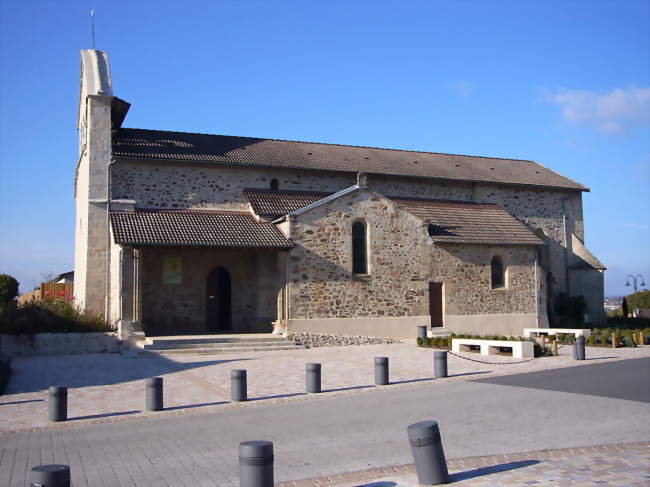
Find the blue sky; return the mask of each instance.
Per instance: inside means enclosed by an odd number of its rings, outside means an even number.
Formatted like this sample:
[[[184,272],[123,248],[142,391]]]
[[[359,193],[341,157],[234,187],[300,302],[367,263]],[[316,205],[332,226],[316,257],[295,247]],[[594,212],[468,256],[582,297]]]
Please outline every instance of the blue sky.
[[[133,104],[124,126],[291,139],[535,160],[592,188],[583,197],[587,247],[606,264],[606,295],[626,294],[625,275],[641,273],[650,281],[650,47],[649,1],[458,1],[196,2],[4,1],[0,3],[0,272],[16,276],[25,292],[39,282],[44,273],[72,270],[74,227],[73,177],[77,156],[76,110],[79,81],[79,50],[92,47],[89,12],[96,9],[96,47],[109,53],[115,94]]]

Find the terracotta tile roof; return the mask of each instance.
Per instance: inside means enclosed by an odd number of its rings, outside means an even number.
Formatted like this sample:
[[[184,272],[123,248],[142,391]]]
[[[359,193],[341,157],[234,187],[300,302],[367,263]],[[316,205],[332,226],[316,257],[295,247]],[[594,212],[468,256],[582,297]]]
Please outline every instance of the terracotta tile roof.
[[[523,224],[495,204],[482,204],[470,202],[448,201],[396,197],[391,199],[400,206],[419,217],[430,224],[429,233],[435,242],[444,243],[472,243],[510,245],[543,245],[543,241],[539,238]]]
[[[435,242],[500,244],[507,245],[543,245],[542,241],[524,225],[495,204],[481,204],[469,202],[387,196],[400,206],[434,226],[432,238]],[[277,217],[293,212],[302,207],[297,205],[302,203],[306,206],[333,194],[324,192],[308,192],[279,190],[249,189],[244,192],[254,211],[259,215]]]
[[[268,217],[278,217],[292,212],[316,202],[332,194],[328,192],[304,191],[282,190],[254,189],[244,189],[244,195],[249,201],[254,212],[258,215]]]
[[[115,242],[121,244],[151,246],[184,246],[290,248],[292,244],[284,236],[275,225],[268,223],[258,223],[250,213],[236,212],[192,210],[137,210],[122,212],[111,212],[110,216]]]
[[[322,171],[357,172],[362,171],[375,174],[429,178],[447,180],[497,183],[560,188],[587,191],[586,187],[532,161],[387,149],[270,139],[121,128],[113,131],[112,151],[115,157],[197,162],[249,167],[293,168]]]

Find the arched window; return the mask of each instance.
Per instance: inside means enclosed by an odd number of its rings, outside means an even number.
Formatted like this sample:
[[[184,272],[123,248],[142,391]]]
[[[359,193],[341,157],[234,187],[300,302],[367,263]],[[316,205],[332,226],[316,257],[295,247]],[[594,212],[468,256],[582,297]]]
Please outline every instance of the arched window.
[[[504,267],[502,259],[498,256],[494,256],[491,260],[491,288],[501,288],[505,287],[504,271]]]
[[[270,185],[270,189],[273,190],[277,190],[279,189],[279,185],[278,180],[274,178],[274,179],[271,180]]]
[[[352,254],[353,266],[352,271],[356,274],[368,274],[367,255],[367,235],[366,224],[362,221],[356,221],[352,227]]]

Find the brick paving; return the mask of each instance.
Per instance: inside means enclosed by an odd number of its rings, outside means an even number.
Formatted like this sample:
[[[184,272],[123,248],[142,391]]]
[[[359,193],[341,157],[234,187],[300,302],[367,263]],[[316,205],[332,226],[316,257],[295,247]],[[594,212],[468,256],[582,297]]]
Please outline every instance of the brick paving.
[[[262,404],[278,404],[297,401],[307,401],[325,397],[374,393],[374,356],[389,356],[391,388],[411,388],[426,384],[444,384],[452,382],[650,356],[650,346],[618,349],[587,347],[587,361],[573,361],[570,346],[562,347],[559,357],[546,357],[523,363],[509,357],[499,356],[484,357],[474,354],[460,354],[470,358],[498,363],[488,365],[449,355],[449,379],[433,379],[433,350],[415,347],[414,341],[406,340],[400,344],[318,348],[294,351],[254,352],[232,355],[201,355],[159,356],[144,355],[133,358],[117,354],[23,357],[12,360],[12,379],[5,394],[0,399],[0,432],[68,428],[75,425],[117,422],[163,415],[178,415],[224,409],[258,407]],[[47,388],[51,385],[65,385],[69,387],[69,421],[65,423],[50,423],[47,412]],[[146,378],[163,375],[165,388],[165,412],[147,413],[144,406]],[[248,369],[249,403],[230,403],[230,371],[237,368]],[[323,395],[305,395],[305,364],[309,362],[322,362]]]
[[[447,461],[451,484],[466,487],[527,487],[532,486],[615,487],[650,486],[650,442],[632,443],[582,447],[509,454],[453,459]],[[372,469],[363,471],[281,483],[277,487],[413,487],[419,486],[414,464]]]

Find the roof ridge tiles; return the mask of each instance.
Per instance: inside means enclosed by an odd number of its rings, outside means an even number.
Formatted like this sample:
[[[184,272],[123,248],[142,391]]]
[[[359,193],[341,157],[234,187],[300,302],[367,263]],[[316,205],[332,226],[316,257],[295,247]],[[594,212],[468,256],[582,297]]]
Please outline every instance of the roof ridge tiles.
[[[381,150],[395,151],[419,154],[429,154],[464,157],[523,162],[539,164],[537,161],[525,159],[464,154],[403,149],[399,149],[386,147],[369,146],[321,142],[287,139],[282,139],[263,137],[245,136],[221,134],[214,134],[199,132],[193,132],[150,129],[124,127],[112,130],[115,132],[122,130],[128,130],[163,133],[171,133],[206,136],[229,137],[245,139],[252,139],[272,141],[322,145],[331,146]]]

